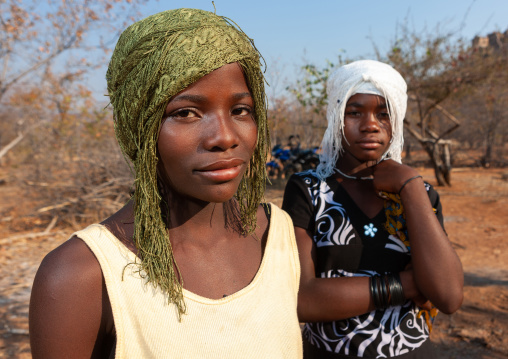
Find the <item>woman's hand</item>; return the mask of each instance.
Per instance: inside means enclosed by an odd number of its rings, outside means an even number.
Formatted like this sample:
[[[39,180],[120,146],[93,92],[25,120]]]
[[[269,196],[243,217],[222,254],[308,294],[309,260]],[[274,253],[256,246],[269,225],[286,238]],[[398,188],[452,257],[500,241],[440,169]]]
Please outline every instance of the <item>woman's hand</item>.
[[[401,164],[393,160],[389,159],[383,161],[372,167],[373,182],[375,189],[378,193],[382,191],[398,194],[404,183],[409,179],[413,177],[418,176],[418,172],[414,169],[406,165]]]

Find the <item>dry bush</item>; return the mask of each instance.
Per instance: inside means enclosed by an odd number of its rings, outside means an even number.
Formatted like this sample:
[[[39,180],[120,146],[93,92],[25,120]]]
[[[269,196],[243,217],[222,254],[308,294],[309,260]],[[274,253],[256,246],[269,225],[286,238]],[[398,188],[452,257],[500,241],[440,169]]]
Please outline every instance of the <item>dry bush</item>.
[[[73,224],[98,220],[113,212],[128,198],[129,187],[132,182],[130,172],[117,148],[112,134],[110,116],[92,97],[89,90],[81,85],[88,75],[106,63],[106,56],[118,35],[118,31],[134,20],[139,8],[147,0],[111,0],[71,1],[49,0],[42,1],[28,0],[0,0],[0,62],[2,69],[0,76],[0,163],[8,177],[26,187],[27,198],[24,206],[40,205],[36,215],[62,221]]]
[[[113,131],[113,125],[109,111],[95,111],[86,115],[68,114],[63,118],[55,118],[45,121],[27,134],[23,142],[12,151],[8,166],[22,174],[17,177],[20,185],[25,187],[28,199],[37,204],[34,215],[41,217],[48,221],[57,216],[59,224],[66,224],[78,229],[86,224],[102,220],[116,211],[128,200],[133,179],[131,171],[117,145]],[[20,117],[19,121],[28,121]]]

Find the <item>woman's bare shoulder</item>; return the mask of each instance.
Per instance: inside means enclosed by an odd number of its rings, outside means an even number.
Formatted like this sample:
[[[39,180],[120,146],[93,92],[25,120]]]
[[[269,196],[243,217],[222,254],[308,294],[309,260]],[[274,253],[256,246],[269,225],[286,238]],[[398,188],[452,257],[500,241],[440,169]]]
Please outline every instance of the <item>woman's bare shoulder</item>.
[[[76,275],[82,280],[95,280],[100,282],[102,278],[102,274],[99,263],[93,253],[80,237],[74,236],[52,251],[44,258],[38,271],[38,275],[41,280],[48,281],[48,284],[56,285],[63,284],[76,280]],[[131,241],[133,229],[133,205],[131,200],[125,206],[101,223],[108,228],[110,232],[123,242],[127,242]]]
[[[84,242],[77,237],[73,237],[45,256],[35,277],[31,295],[29,316],[31,347],[34,357],[49,357],[62,358],[76,350],[91,354],[96,342],[103,318],[103,277],[99,263],[92,252]],[[61,343],[74,343],[69,345]]]
[[[70,239],[46,255],[41,264],[37,273],[36,281],[42,281],[48,285],[54,286],[67,285],[78,281],[91,280],[101,282],[102,274],[99,263],[93,253],[85,243],[85,242],[76,236]]]

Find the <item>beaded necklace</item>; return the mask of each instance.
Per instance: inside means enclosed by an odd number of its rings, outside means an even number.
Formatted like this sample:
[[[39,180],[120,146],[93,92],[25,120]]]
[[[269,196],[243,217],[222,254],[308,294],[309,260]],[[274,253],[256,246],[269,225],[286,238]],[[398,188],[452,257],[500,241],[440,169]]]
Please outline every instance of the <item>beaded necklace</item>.
[[[334,171],[339,173],[341,175],[346,178],[358,180],[373,180],[373,178],[372,176],[362,177],[357,177],[348,175],[344,173],[337,168],[335,166]]]

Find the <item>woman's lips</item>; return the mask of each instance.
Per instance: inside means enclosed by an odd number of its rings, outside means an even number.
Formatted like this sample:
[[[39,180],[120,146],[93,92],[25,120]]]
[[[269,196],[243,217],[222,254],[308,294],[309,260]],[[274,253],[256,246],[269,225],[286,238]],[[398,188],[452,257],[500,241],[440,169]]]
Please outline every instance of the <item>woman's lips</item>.
[[[244,161],[239,159],[233,159],[229,160],[221,160],[205,166],[195,171],[199,175],[216,182],[226,182],[234,179],[239,176],[242,171],[242,166],[244,163]]]
[[[379,148],[382,144],[379,141],[375,140],[367,139],[369,140],[361,140],[357,142],[359,146],[361,148],[370,150]]]

